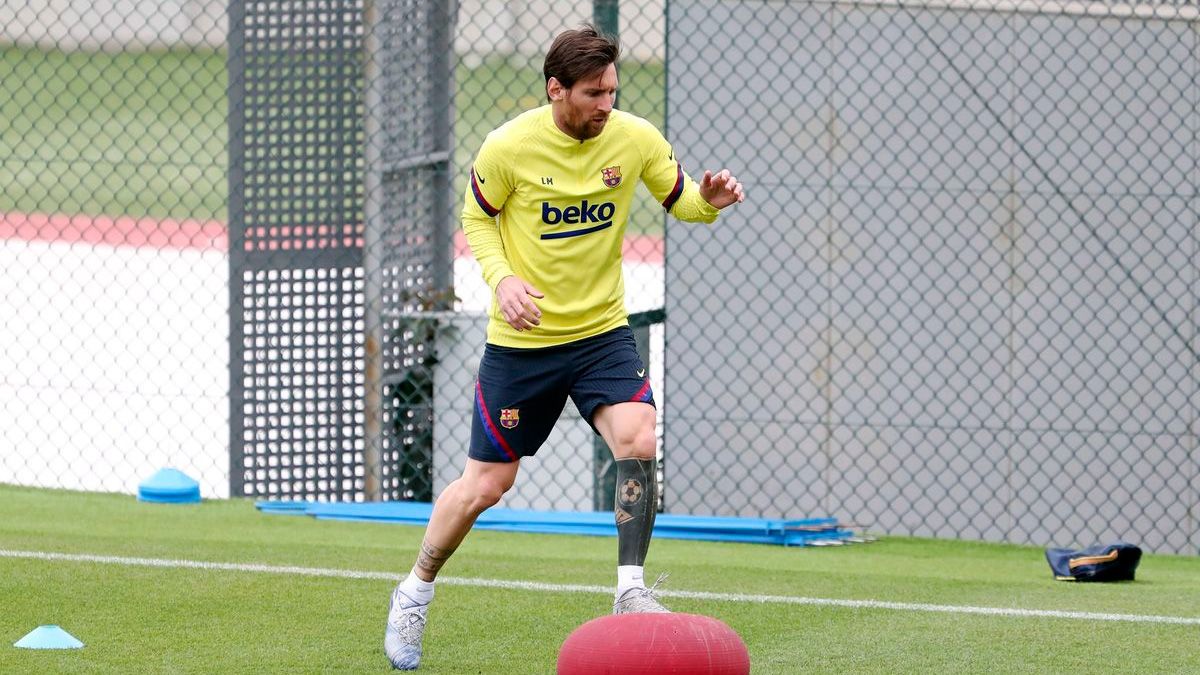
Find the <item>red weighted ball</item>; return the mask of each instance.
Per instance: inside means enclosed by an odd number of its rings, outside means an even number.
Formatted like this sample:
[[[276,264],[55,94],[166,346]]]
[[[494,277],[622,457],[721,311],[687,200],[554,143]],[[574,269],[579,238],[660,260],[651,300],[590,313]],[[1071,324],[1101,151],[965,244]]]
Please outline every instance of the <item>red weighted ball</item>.
[[[588,621],[570,634],[561,647],[557,663],[557,675],[748,675],[750,671],[749,656],[743,641],[729,626],[712,617],[682,613],[608,615]]]

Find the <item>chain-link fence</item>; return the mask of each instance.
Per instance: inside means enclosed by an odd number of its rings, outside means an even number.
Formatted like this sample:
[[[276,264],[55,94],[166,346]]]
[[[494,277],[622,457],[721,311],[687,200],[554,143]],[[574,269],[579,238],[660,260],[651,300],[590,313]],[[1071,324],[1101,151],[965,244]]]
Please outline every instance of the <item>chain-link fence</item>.
[[[456,225],[468,167],[486,132],[545,100],[540,62],[554,33],[588,20],[622,37],[619,106],[662,127],[689,172],[731,167],[751,196],[710,227],[675,223],[643,191],[626,230],[626,297],[659,401],[665,511],[791,517],[830,515],[882,532],[1068,545],[1124,536],[1154,550],[1195,553],[1200,543],[1200,196],[1200,17],[1195,3],[917,2],[424,2],[393,0],[0,2],[0,220],[5,348],[0,359],[0,482],[129,492],[158,467],[171,464],[199,478],[205,494],[330,499],[429,499],[462,468],[489,293]],[[525,467],[507,505],[570,510],[606,507],[608,455],[570,408],[547,444]]]
[[[210,2],[3,0],[0,6],[0,313],[3,317],[0,358],[0,481],[46,486],[129,492],[162,465],[175,465],[201,481],[208,496],[228,493],[228,309],[226,237],[227,205],[227,121],[224,5]]]
[[[1038,3],[764,3],[697,2],[668,4],[668,127],[693,166],[736,162],[755,199],[710,231],[667,227],[667,385],[665,450],[695,460],[667,488],[683,510],[745,513],[828,512],[887,532],[1042,543],[1127,537],[1157,550],[1197,550],[1198,277],[1197,7]]]

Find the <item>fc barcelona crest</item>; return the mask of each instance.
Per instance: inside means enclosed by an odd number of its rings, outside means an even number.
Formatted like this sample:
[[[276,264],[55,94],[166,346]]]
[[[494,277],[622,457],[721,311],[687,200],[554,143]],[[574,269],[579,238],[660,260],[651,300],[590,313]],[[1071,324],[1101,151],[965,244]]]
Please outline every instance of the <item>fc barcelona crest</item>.
[[[501,409],[500,414],[500,422],[501,426],[507,429],[515,428],[519,422],[519,409],[513,408]]]
[[[610,188],[616,188],[621,182],[622,178],[620,168],[620,166],[606,167],[601,171],[604,184]]]

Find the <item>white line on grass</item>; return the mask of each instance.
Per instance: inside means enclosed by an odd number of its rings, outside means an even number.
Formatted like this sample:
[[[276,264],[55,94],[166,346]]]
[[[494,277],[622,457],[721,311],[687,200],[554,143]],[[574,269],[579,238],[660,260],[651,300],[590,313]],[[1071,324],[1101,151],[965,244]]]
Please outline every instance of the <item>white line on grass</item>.
[[[741,602],[792,604],[861,609],[877,609],[1013,617],[1192,625],[1200,625],[1200,617],[1187,617],[969,606],[826,598],[669,590],[655,591],[664,597]],[[245,563],[231,563],[12,550],[0,549],[0,557],[149,567],[247,572],[338,578],[399,581],[404,575],[394,573]],[[450,577],[439,577],[439,584],[526,590],[545,592],[612,594],[612,588],[605,586],[540,583],[536,582]]]

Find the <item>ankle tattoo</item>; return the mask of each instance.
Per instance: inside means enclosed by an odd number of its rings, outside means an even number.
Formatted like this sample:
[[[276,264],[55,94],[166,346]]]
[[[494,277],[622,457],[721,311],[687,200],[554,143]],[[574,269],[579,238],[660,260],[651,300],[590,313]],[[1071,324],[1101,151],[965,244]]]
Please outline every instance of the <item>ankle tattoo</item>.
[[[415,566],[420,570],[434,577],[454,552],[456,550],[452,548],[441,548],[433,545],[426,541],[422,542]]]

